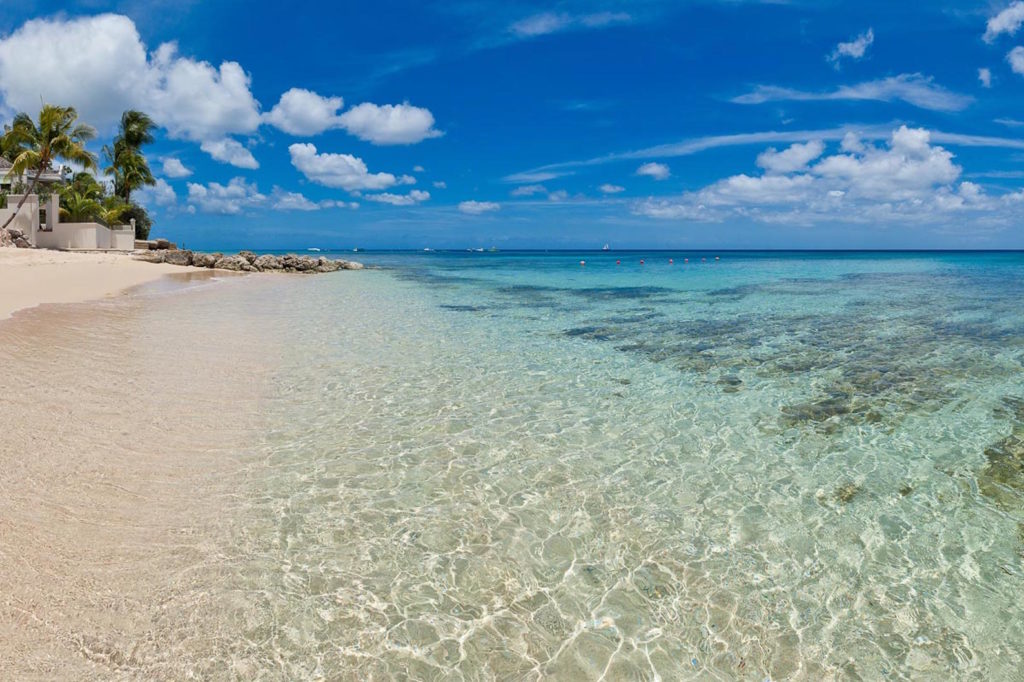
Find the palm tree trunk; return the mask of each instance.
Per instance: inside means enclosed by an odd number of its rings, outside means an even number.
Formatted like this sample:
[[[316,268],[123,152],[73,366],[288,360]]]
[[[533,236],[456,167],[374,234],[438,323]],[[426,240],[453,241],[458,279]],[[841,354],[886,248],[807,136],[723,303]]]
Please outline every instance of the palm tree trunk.
[[[18,214],[27,199],[34,191],[43,171],[43,167],[40,166],[27,191],[18,203],[13,213],[6,221],[0,229],[6,229]]]

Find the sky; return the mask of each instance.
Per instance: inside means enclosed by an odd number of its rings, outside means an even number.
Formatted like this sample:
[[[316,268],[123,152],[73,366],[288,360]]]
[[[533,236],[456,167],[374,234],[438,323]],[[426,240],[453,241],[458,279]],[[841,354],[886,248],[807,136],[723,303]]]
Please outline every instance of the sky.
[[[1024,248],[1024,1],[911,3],[814,1],[652,0],[535,3],[479,0],[304,3],[168,0],[24,1],[0,4],[0,122],[20,111],[36,114],[41,101],[72,106],[99,132],[94,151],[110,140],[122,110],[137,107],[160,125],[156,142],[145,150],[159,183],[138,195],[155,219],[154,233],[194,248],[598,248],[607,243],[614,248]]]

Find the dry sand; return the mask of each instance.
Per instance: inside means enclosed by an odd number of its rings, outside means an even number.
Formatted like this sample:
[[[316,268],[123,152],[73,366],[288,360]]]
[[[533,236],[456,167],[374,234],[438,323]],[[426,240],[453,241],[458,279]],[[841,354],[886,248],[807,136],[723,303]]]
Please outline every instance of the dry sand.
[[[0,320],[11,316],[15,311],[47,303],[69,303],[113,296],[129,288],[153,281],[167,274],[202,270],[172,265],[147,263],[134,260],[129,254],[98,252],[66,252],[46,250],[0,248]]]

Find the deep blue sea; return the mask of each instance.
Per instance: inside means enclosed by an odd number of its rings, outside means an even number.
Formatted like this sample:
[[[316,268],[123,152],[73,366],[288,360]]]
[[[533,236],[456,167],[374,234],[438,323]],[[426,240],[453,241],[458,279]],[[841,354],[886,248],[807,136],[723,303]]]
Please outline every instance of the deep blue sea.
[[[681,679],[1020,680],[1024,664],[1024,261],[1022,253],[613,252],[436,252],[343,254],[374,269],[305,279],[274,300],[301,338],[283,361],[274,409],[281,418],[265,444],[272,471],[259,498],[268,532],[276,535],[259,588],[280,595],[274,614],[283,634],[266,643],[298,676],[312,670],[359,679]]]

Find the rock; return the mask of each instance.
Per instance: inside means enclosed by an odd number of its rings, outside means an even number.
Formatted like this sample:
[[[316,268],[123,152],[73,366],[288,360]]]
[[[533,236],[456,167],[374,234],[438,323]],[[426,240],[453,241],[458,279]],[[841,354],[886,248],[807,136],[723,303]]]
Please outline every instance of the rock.
[[[15,246],[19,248],[31,248],[32,246],[31,242],[23,236],[22,236],[15,239],[14,242]]]
[[[13,246],[13,238],[4,230],[0,230],[0,247],[8,247]]]
[[[165,259],[167,252],[166,250],[155,250],[151,251],[136,252],[135,259],[152,263],[163,263]]]
[[[7,228],[7,232],[12,239],[16,239],[24,236],[23,231],[17,228],[10,227]]]
[[[272,270],[279,270],[283,268],[280,257],[272,255],[260,255],[251,263],[255,268],[261,271]]]
[[[193,263],[193,252],[188,250],[169,250],[166,254],[164,262],[174,265],[187,266]]]
[[[170,244],[169,240],[165,239],[157,239],[155,241],[156,249],[161,250],[165,250],[170,248]]]
[[[364,265],[362,263],[351,261],[341,261],[341,268],[347,270],[360,270],[364,269]]]
[[[251,265],[257,258],[256,254],[251,251],[243,250],[238,253],[238,255],[246,260]]]
[[[192,253],[192,266],[199,267],[212,268],[220,256],[220,254],[214,254]]]
[[[252,268],[251,264],[242,256],[234,255],[236,256],[228,256],[219,258],[215,263],[213,267],[217,269],[237,271],[250,271]]]

